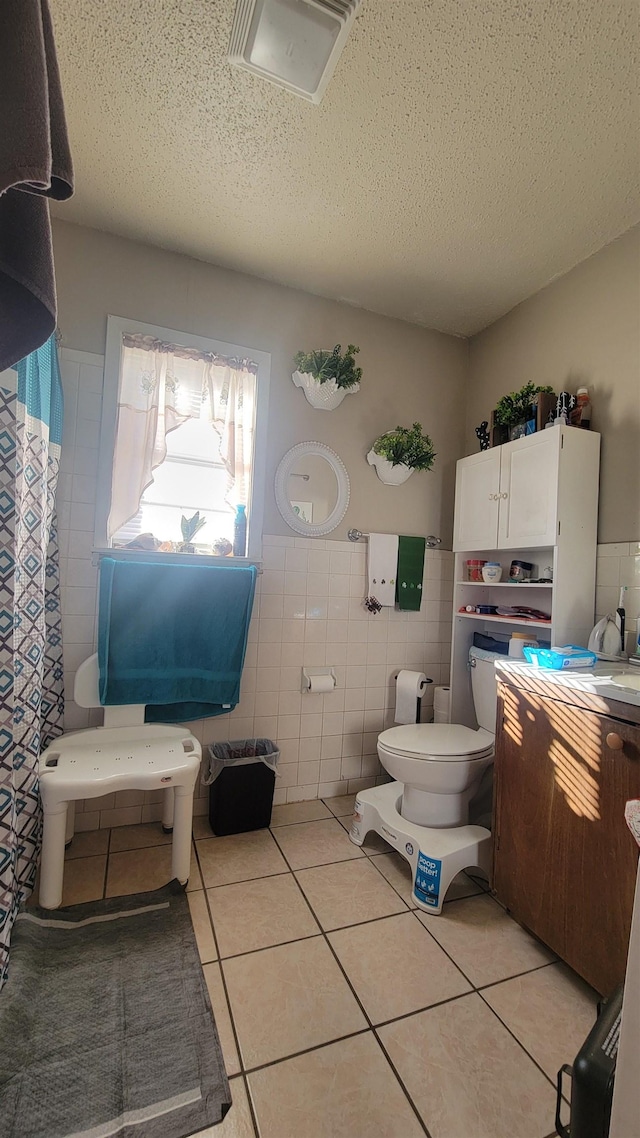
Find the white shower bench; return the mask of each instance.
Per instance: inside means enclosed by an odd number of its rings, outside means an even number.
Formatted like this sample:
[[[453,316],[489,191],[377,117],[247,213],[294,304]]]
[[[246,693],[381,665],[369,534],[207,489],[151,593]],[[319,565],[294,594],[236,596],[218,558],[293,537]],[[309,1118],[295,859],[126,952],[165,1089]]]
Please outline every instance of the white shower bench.
[[[120,790],[134,789],[145,790],[160,789],[164,791],[163,828],[173,830],[172,875],[185,885],[189,877],[194,788],[201,763],[201,744],[187,729],[176,726],[144,723],[144,705],[104,706],[104,726],[64,735],[55,740],[39,758],[40,791],[43,805],[44,823],[40,875],[39,903],[45,908],[56,909],[62,902],[65,844],[72,838],[74,830],[74,804],[76,800],[96,798]],[[97,655],[93,654],[76,672],[74,694],[75,702],[84,707],[99,707]]]

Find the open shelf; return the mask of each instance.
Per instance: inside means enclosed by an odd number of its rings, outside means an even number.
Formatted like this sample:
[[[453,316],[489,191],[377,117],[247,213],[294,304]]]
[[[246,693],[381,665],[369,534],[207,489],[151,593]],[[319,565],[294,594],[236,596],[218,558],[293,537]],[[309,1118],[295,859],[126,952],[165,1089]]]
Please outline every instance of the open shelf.
[[[507,581],[491,582],[462,580],[456,582],[456,585],[493,588],[498,588],[505,587],[518,590],[530,588],[540,589],[545,588],[553,589],[553,581],[537,582],[511,582]]]
[[[547,629],[551,628],[551,620],[544,621],[506,616],[502,616],[495,614],[466,613],[456,612],[455,616],[461,619],[500,623],[504,623],[522,628],[543,628]]]

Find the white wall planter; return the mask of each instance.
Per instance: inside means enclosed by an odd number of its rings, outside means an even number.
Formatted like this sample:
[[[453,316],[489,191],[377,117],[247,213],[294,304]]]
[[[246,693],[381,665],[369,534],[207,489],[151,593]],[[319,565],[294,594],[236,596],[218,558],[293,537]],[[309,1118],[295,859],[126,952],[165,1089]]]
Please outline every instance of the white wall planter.
[[[293,384],[302,389],[309,403],[316,409],[331,411],[338,407],[346,395],[358,392],[360,387],[359,383],[347,388],[338,387],[334,379],[330,379],[321,384],[311,373],[302,373],[296,370],[292,375]]]
[[[372,447],[367,456],[367,460],[370,465],[374,466],[379,479],[386,485],[400,485],[407,481],[414,471],[414,468],[401,464],[394,465],[387,459],[383,456],[376,454]]]

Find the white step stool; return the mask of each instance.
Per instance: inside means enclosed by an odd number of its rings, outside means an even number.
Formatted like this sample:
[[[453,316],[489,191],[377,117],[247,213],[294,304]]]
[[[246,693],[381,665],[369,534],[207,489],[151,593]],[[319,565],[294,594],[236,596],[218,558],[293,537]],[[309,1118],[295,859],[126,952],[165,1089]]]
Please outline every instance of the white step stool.
[[[354,845],[362,846],[368,832],[372,830],[378,834],[410,864],[412,873],[412,901],[422,910],[437,915],[441,913],[447,890],[456,875],[463,870],[476,867],[488,881],[491,862],[492,837],[490,831],[481,826],[473,825],[439,829],[415,824],[402,817],[400,810],[404,785],[395,781],[357,793],[349,836]]]
[[[127,789],[164,789],[163,829],[173,829],[172,875],[185,885],[189,876],[194,789],[201,762],[201,744],[187,729],[178,726],[144,724],[145,705],[104,706],[104,726],[61,736],[39,757],[39,773],[44,819],[39,898],[40,905],[51,910],[60,906],[62,898],[65,844],[74,836],[74,801],[99,797],[112,792]],[[93,654],[76,672],[74,694],[75,702],[84,707],[99,707],[97,655]]]

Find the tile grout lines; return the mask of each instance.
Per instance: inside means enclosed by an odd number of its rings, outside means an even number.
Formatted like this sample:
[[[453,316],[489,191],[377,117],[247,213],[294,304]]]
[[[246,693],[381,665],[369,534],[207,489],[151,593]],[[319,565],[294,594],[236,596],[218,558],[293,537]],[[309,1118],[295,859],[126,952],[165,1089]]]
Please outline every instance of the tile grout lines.
[[[240,1069],[239,1075],[242,1079],[249,1108],[255,1138],[260,1138],[257,1119],[245,1069],[239,1039],[237,1032],[223,967],[221,954],[212,914],[202,866],[199,857],[196,842],[192,839],[199,872],[203,885],[204,896],[213,938],[216,950],[220,976],[225,1000],[227,1005],[227,1009]]]
[[[276,841],[278,846],[301,895],[311,914],[318,924],[320,929],[320,933],[355,1000],[368,1026],[373,1035],[404,1093],[407,1100],[427,1138],[432,1138],[429,1131],[395,1066],[386,1052],[375,1030],[374,1026],[340,960],[310,903],[298,881],[292,868],[284,852]],[[284,1058],[275,1062],[285,1062]],[[309,1052],[317,1049],[310,1047]],[[329,1043],[334,1043],[338,1040],[333,1040]],[[352,1034],[362,1034],[362,1032]],[[269,1066],[275,1064],[265,1064]]]
[[[294,870],[271,828],[269,832],[287,867],[286,872],[279,874],[269,874],[265,877],[292,876],[305,903],[318,927],[318,932],[310,935],[223,957],[221,953],[210,904],[209,891],[235,884],[242,884],[246,881],[264,879],[265,875],[215,886],[206,886],[198,851],[198,842],[210,840],[206,838],[192,838],[203,888],[192,892],[203,891],[218,960],[210,962],[218,964],[230,1022],[240,1065],[239,1077],[243,1079],[255,1132],[259,1136],[257,1121],[248,1083],[248,1076],[253,1073],[363,1034],[372,1033],[404,1093],[425,1134],[430,1138],[429,1132],[404,1083],[378,1035],[378,1029],[462,998],[458,996],[421,1007],[377,1024],[372,1022],[331,943],[327,933],[389,919],[389,915],[358,922],[328,930],[324,930],[296,875],[309,869],[341,864],[357,860],[348,858]],[[368,1027],[251,1068],[245,1067],[226,982],[223,961],[314,938],[323,937],[333,957],[367,1023]],[[464,995],[476,994],[527,1056],[555,1091],[555,1084],[514,1033],[483,996],[484,991],[503,983],[546,968],[558,961],[551,961],[487,984],[478,986],[473,983],[458,963],[424,924],[420,921],[416,910],[409,907],[399,891],[376,866],[377,871],[405,906],[405,911],[410,912],[468,983],[472,990]],[[111,845],[111,832],[110,828],[106,859],[103,892],[105,896]],[[452,899],[451,904],[459,900],[467,900],[474,896],[491,896],[491,892],[480,884],[483,892]],[[382,850],[372,854],[365,853],[366,858],[375,865],[376,856],[381,856]],[[273,829],[287,828],[291,825],[307,825],[309,822],[286,823]],[[155,843],[147,847],[134,848],[158,848],[166,843]],[[309,821],[327,821],[331,819],[326,818]],[[332,814],[332,818],[339,822],[339,817]],[[398,852],[389,847],[389,853]],[[394,916],[405,915],[402,911]]]
[[[473,993],[478,994],[483,1001],[484,1005],[491,1011],[496,1018],[505,1028],[515,1041],[555,1090],[555,1085],[547,1074],[540,1065],[514,1033],[495,1011],[488,1002],[482,995],[483,990],[487,989],[501,983],[515,979],[549,966],[558,961],[548,961],[531,969],[527,969],[522,972],[485,985],[477,986],[472,981],[467,975],[462,967],[444,947],[440,943],[431,931],[419,919],[416,909],[409,909],[419,922],[420,926],[425,930],[436,944],[445,954],[454,966],[463,976],[467,982],[471,986],[472,992],[464,995],[469,995]],[[424,1011],[430,1010],[432,1007],[441,1006],[454,1000],[464,998],[460,996],[456,996],[451,999],[428,1005],[397,1017],[393,1017],[383,1023],[375,1025],[371,1024],[372,1029],[377,1036],[377,1029],[401,1019],[411,1018],[410,1016],[419,1014]],[[450,903],[460,900],[467,900],[474,896],[488,896],[502,909],[506,912],[499,904],[491,894],[490,889],[486,889],[480,894],[474,894],[470,895],[465,898],[454,898]],[[385,917],[375,918],[371,921],[357,922],[352,926],[342,926],[342,928],[357,927],[362,924],[373,923],[376,921],[388,919],[388,916]],[[399,892],[392,883],[387,881],[379,868],[378,871],[396,893],[400,899],[406,906],[406,902]],[[381,855],[377,854],[367,855],[370,861],[375,865],[375,857]],[[390,1063],[391,1062],[381,1041],[379,1041],[382,1048]],[[302,889],[303,895],[313,913],[313,910]],[[334,951],[334,955],[343,972],[342,966]],[[296,877],[296,872],[303,872],[303,870],[292,871],[294,878]],[[325,937],[333,952],[333,948],[325,933]],[[351,988],[352,987],[345,972],[344,974]],[[369,1018],[362,1007],[363,1013],[369,1021]],[[390,847],[388,852],[397,852]],[[281,850],[283,857],[287,860],[283,850]],[[322,866],[317,867],[304,867],[307,868],[322,868]],[[333,928],[330,932],[340,931]],[[298,883],[299,888],[302,888],[299,882]],[[331,864],[341,864],[338,862]],[[347,860],[356,860],[354,859],[344,859]],[[398,916],[403,914],[394,914]]]
[[[206,885],[207,904],[219,961],[221,975],[229,1012],[230,1019],[242,1072],[248,1087],[248,1096],[252,1109],[252,1115],[256,1129],[256,1134],[259,1135],[248,1082],[248,1076],[256,1071],[279,1065],[300,1055],[307,1054],[319,1049],[371,1031],[386,1058],[402,1089],[417,1119],[427,1138],[431,1137],[412,1100],[408,1093],[393,1064],[389,1059],[376,1034],[372,1024],[360,1000],[333,949],[295,875],[284,853],[275,839],[274,835],[269,831],[287,866],[288,872],[293,878],[307,908],[318,925],[318,933],[314,935],[314,939],[322,937],[327,945],[355,1000],[368,1026],[360,1030],[299,1051],[253,1068],[246,1069],[236,1028],[222,964],[223,959],[220,955],[217,937]],[[264,951],[269,949],[258,949],[253,952]],[[307,938],[298,938],[298,940],[313,939]],[[204,877],[200,866],[203,883]],[[271,948],[280,946],[267,946]]]
[[[485,1005],[508,1032],[545,1078],[551,1085],[554,1091],[556,1090],[555,1084],[529,1051],[483,996],[483,991],[498,985],[543,969],[553,964],[558,963],[558,959],[553,960],[496,981],[484,985],[476,986],[464,971],[462,967],[421,921],[418,922],[424,928],[453,964],[462,974],[467,982],[471,985],[472,992],[479,995]],[[502,906],[493,897],[489,889],[482,893],[474,896],[488,896],[506,913]],[[420,1012],[413,1012],[396,1018],[403,1019]],[[377,1026],[383,1027],[395,1020],[390,1020]],[[416,909],[410,910],[419,921]],[[429,1010],[430,1007],[440,1005],[431,1005],[418,1011]],[[455,900],[467,900],[471,898],[456,898]],[[399,891],[395,890],[399,897],[403,899]],[[383,878],[387,880],[382,873],[378,870]],[[442,1001],[441,1003],[452,1002],[450,1001]],[[453,999],[463,998],[459,996]],[[394,885],[390,886],[395,889]],[[465,993],[468,995],[473,993]]]

